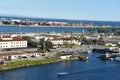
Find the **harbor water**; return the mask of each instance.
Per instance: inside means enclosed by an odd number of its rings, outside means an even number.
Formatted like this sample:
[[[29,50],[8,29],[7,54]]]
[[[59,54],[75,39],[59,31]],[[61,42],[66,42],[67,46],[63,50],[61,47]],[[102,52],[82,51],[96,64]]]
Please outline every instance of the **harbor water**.
[[[26,26],[22,27],[18,26],[20,27],[16,26],[0,26],[0,33],[47,33],[51,32],[54,33],[52,32],[57,33],[71,33],[69,32],[76,33],[83,33],[84,30],[84,33],[89,33],[89,29],[91,28],[74,27],[30,27]],[[93,28],[95,29],[94,32],[97,33],[98,32],[97,28]],[[109,30],[112,34],[112,28],[106,28],[109,29]],[[120,28],[118,28],[117,27],[116,32],[119,32]]]
[[[29,32],[34,33],[45,33],[50,32],[63,33],[70,31],[75,32],[73,33],[77,33],[82,32],[82,28],[77,28],[63,27],[51,27],[53,28],[49,27],[26,27],[28,26],[24,27],[20,27],[10,26],[1,26],[0,29],[0,33],[20,33],[18,32],[27,33],[31,33]],[[86,29],[86,31],[87,31],[87,30]]]
[[[120,75],[119,77],[120,69],[120,62],[116,61],[112,60],[114,61],[108,61],[100,60],[99,58],[95,58],[101,54],[95,53],[93,54],[87,54],[85,55],[89,57],[89,60],[87,61],[78,61],[80,60],[67,61],[55,63],[42,65],[29,67],[25,68],[18,69],[6,71],[0,72],[0,80],[120,80]],[[61,76],[58,76],[58,73],[65,73]]]

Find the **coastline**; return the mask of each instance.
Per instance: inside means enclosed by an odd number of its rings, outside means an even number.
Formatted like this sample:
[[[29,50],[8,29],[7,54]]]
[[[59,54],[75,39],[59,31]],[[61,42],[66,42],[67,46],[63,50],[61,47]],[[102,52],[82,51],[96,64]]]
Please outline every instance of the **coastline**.
[[[58,60],[54,57],[49,58],[49,59],[35,60],[29,60],[19,61],[13,62],[9,62],[3,65],[0,65],[0,71],[4,71],[16,69],[27,67],[38,66],[39,65],[50,64],[64,61],[69,61],[76,60],[87,61],[87,57],[86,59],[85,56],[81,56],[81,59],[80,56],[79,56],[77,57],[76,57],[68,59],[62,60],[63,59],[58,59]]]
[[[18,28],[22,27],[20,28],[24,27],[35,28],[120,28],[120,26],[112,27],[114,26],[31,26],[27,25],[29,26],[25,25],[20,26],[12,25],[0,25],[0,27],[20,27]]]
[[[3,65],[0,65],[0,71],[5,71],[9,70],[22,68],[27,67],[40,65],[54,63],[59,62],[61,61],[57,60],[53,57],[49,59],[37,60],[31,60],[19,61],[13,62],[9,62]]]

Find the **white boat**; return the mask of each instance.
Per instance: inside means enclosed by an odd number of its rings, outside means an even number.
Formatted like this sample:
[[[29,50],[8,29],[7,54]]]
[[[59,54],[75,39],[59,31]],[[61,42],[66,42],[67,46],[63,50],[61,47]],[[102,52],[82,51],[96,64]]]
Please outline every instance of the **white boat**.
[[[56,76],[63,76],[69,73],[65,72],[60,72],[56,74],[58,75]]]

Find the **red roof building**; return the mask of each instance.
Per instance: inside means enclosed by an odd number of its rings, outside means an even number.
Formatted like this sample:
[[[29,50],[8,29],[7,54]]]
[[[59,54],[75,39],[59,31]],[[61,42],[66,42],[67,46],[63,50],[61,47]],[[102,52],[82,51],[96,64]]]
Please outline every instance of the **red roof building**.
[[[4,49],[5,48],[23,48],[27,47],[27,41],[19,37],[15,37],[5,36],[1,36],[0,39],[0,48]]]

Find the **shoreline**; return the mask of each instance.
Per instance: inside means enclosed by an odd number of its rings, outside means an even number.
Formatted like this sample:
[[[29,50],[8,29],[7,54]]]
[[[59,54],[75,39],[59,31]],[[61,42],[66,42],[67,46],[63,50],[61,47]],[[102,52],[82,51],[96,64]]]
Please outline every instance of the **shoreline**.
[[[59,62],[61,61],[58,61],[54,58],[50,58],[50,59],[36,60],[27,60],[23,61],[9,62],[5,64],[1,65],[0,66],[0,71],[5,71],[9,70],[22,68],[27,67],[35,66],[40,65],[54,63]]]
[[[55,58],[50,58],[50,59],[43,59],[43,60],[34,60],[32,61],[32,60],[25,60],[25,61],[16,61],[16,62],[9,62],[3,65],[0,65],[0,71],[14,70],[13,69],[25,68],[26,67],[38,66],[38,65],[51,64],[53,63],[61,62],[65,60],[56,60]],[[20,63],[20,62],[27,62],[24,64],[25,63],[17,64],[17,65],[15,65],[17,62]],[[36,62],[36,63],[33,63],[33,62]],[[41,61],[43,61],[42,63]],[[52,60],[52,59],[54,59]],[[71,59],[71,60],[73,60]],[[46,61],[46,60],[48,60]],[[49,61],[47,62],[47,61]],[[74,59],[75,60],[75,59]],[[70,60],[69,60],[70,61]]]
[[[79,60],[83,61],[87,61],[88,60],[77,58],[72,58],[63,60],[61,59],[58,60],[54,57],[53,57],[49,59],[37,60],[29,60],[19,61],[13,62],[9,62],[3,65],[0,65],[0,71],[5,71],[17,69],[29,67],[42,65],[55,63],[59,62],[68,61]],[[33,64],[33,62],[34,62],[34,63]]]

